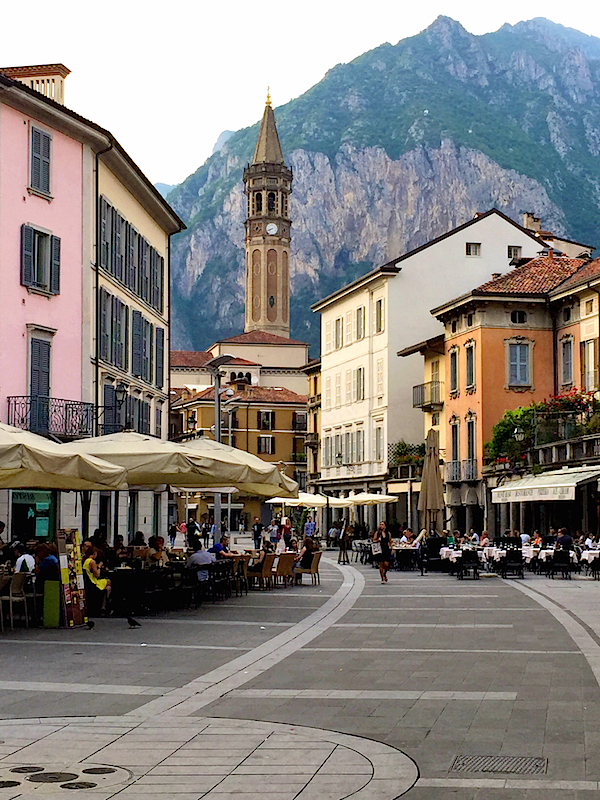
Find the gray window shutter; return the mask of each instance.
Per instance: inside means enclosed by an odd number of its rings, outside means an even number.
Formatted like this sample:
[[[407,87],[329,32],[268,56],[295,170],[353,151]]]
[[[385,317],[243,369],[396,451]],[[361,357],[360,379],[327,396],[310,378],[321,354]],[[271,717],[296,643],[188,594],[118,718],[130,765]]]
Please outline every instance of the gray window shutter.
[[[50,342],[43,340],[31,339],[31,383],[30,392],[32,397],[49,397],[50,391]]]
[[[31,133],[31,167],[30,184],[32,188],[47,194],[50,194],[50,169],[51,139],[50,135],[36,128],[32,128]]]
[[[164,379],[164,329],[157,327],[156,330],[156,385],[159,389],[163,387]]]
[[[139,236],[139,294],[145,301],[149,301],[149,246],[147,241],[143,237]]]
[[[50,292],[55,295],[60,294],[60,258],[61,242],[60,237],[52,236],[50,242],[51,246],[50,267]]]
[[[152,323],[149,326],[149,337],[148,335],[149,345],[148,369],[147,380],[152,383],[154,376],[154,354],[155,350],[154,345],[154,333],[155,327]]]
[[[104,197],[100,202],[100,266],[105,269],[109,269],[110,249],[110,233],[111,207]]]
[[[28,287],[33,285],[34,261],[34,229],[28,226],[22,224],[21,229],[21,284]]]
[[[123,281],[123,224],[124,220],[114,208],[113,211],[113,273],[117,279]]]
[[[101,288],[100,291],[100,358],[107,361],[110,360],[110,341],[111,319],[111,297],[105,289]]]
[[[164,308],[164,259],[161,257],[159,257],[158,281],[159,283],[158,290],[159,288],[158,309],[162,315]]]
[[[142,313],[136,310],[132,310],[132,373],[136,376],[140,377],[142,374]]]
[[[102,420],[103,418],[103,435],[111,434],[117,431],[117,415],[115,389],[113,385],[109,384],[104,384],[103,391],[103,407],[104,405]]]
[[[157,306],[158,299],[157,296],[157,254],[153,247],[149,247],[150,267],[150,303],[155,309]]]

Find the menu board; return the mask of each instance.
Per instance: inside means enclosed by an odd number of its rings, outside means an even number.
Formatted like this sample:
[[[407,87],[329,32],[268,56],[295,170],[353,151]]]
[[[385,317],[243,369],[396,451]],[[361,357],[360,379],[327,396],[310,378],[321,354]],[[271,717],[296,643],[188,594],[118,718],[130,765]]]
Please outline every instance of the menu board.
[[[78,529],[58,529],[57,534],[57,545],[59,557],[60,573],[65,624],[69,627],[84,624],[88,618],[85,597],[80,538]]]

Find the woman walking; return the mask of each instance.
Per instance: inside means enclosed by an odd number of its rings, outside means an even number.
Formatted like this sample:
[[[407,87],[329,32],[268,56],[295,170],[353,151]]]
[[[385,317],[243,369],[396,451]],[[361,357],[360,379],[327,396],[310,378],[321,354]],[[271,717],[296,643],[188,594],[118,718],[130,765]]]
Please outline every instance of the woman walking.
[[[390,567],[392,555],[392,541],[390,533],[387,530],[386,523],[382,521],[374,535],[372,541],[379,544],[379,548],[374,548],[374,550],[380,550],[380,553],[374,552],[374,560],[378,562],[381,579],[382,584],[387,582],[387,573]]]

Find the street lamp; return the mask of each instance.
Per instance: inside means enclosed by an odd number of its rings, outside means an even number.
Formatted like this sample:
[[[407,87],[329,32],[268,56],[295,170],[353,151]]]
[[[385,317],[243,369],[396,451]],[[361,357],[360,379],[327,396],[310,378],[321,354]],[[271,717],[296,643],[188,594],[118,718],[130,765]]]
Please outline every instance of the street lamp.
[[[116,412],[115,416],[116,418],[118,414],[119,420],[121,415],[120,413],[122,407],[126,401],[128,394],[128,387],[122,382],[120,382],[115,388],[115,394]],[[125,425],[120,425],[120,429],[123,430],[128,427],[128,421],[126,413]],[[114,419],[115,425],[118,419]]]
[[[204,366],[213,375],[215,392],[214,399],[215,423],[215,441],[221,442],[221,381],[221,374],[220,369],[223,365],[232,361],[235,356],[223,354],[208,361]],[[214,522],[215,526],[214,543],[219,541],[221,534],[221,494],[217,491],[214,496]]]
[[[517,426],[514,430],[513,432],[513,436],[516,441],[520,443],[524,441],[525,437],[525,433],[523,429],[521,427]]]
[[[187,427],[190,432],[194,431],[196,426],[196,416],[194,412],[193,412],[188,416],[187,421]]]

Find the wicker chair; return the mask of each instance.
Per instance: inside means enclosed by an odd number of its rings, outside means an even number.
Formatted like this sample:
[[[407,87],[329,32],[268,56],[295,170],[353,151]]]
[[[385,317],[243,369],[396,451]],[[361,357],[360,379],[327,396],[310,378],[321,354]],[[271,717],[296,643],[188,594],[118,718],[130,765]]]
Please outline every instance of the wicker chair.
[[[283,586],[291,585],[293,581],[295,554],[293,553],[282,553],[279,557],[278,563],[276,568],[272,570],[272,575],[276,587],[279,577]]]
[[[296,583],[302,583],[302,574],[307,574],[311,575],[311,581],[313,585],[317,584],[320,585],[319,564],[322,554],[321,550],[314,553],[310,568],[302,568],[298,567],[294,570],[294,574],[296,577]]]

